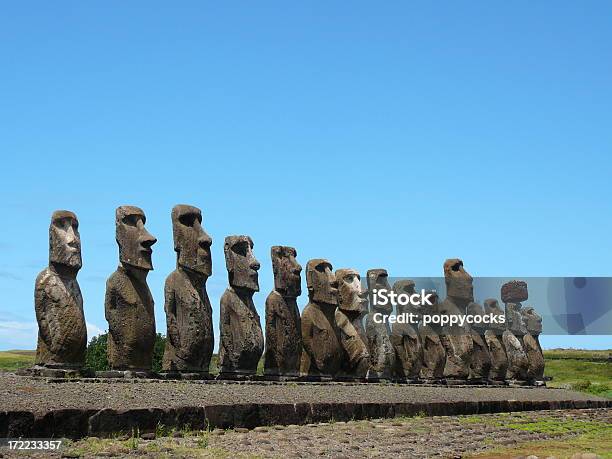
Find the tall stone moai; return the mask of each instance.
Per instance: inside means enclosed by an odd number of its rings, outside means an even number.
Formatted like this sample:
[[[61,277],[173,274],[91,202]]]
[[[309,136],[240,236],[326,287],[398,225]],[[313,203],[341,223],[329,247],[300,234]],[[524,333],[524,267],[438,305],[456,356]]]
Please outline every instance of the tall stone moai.
[[[338,379],[363,380],[367,375],[370,363],[370,358],[365,330],[363,326],[363,318],[367,311],[367,294],[362,287],[359,272],[353,269],[337,269],[335,275],[338,285],[338,306],[335,312],[335,322],[340,334],[340,341],[345,353],[345,358]]]
[[[298,377],[302,350],[301,325],[300,314],[297,303],[297,299],[301,294],[301,275],[302,267],[297,261],[297,252],[295,248],[286,246],[272,246],[271,252],[274,280],[274,288],[266,300],[266,338],[264,360],[264,375],[271,377]]]
[[[240,378],[255,375],[259,360],[262,355],[264,347],[264,341],[259,316],[253,302],[253,294],[259,290],[258,273],[260,266],[253,253],[253,240],[248,236],[241,235],[226,237],[224,247],[225,258],[229,281],[229,286],[221,297],[220,304],[220,343],[219,356],[220,378]]]
[[[417,322],[415,325],[409,322],[392,324],[391,339],[396,354],[395,373],[395,378],[404,382],[412,382],[419,379],[421,368],[423,364],[423,350],[421,340],[418,331],[418,320],[420,316],[420,307],[412,304],[407,304],[403,305],[398,302],[397,309],[397,315],[404,314],[408,321],[412,316]],[[411,280],[399,280],[394,283],[393,290],[396,294],[415,295],[415,282]]]
[[[433,383],[440,382],[444,376],[444,370],[446,362],[446,351],[439,336],[440,326],[426,324],[422,320],[418,327],[419,335],[423,350],[423,359],[420,371],[420,379],[426,382]],[[425,292],[430,295],[431,306],[421,306],[421,316],[437,314],[437,310],[439,302],[437,292],[433,291]]]
[[[81,247],[77,217],[72,211],[58,210],[52,214],[49,230],[49,265],[37,276],[35,284],[35,311],[38,324],[38,340],[35,363],[41,366],[63,370],[79,370],[84,364],[87,341],[87,334],[83,308],[83,300],[76,276],[82,266]]]
[[[480,316],[480,321],[475,320],[470,328],[473,348],[470,357],[470,366],[469,364],[470,373],[468,379],[474,383],[485,383],[488,381],[492,363],[491,357],[485,337],[487,326],[483,319],[485,315],[485,311],[483,306],[472,301],[467,307],[467,314],[473,317]]]
[[[537,313],[533,307],[524,307],[521,311],[523,322],[527,333],[522,337],[523,348],[526,354],[528,362],[527,379],[530,384],[537,385],[544,385],[544,359],[542,350],[539,341],[539,336],[542,331],[542,317]]]
[[[375,291],[385,290],[390,293],[391,289],[388,280],[388,272],[384,269],[372,269],[367,271],[367,282],[369,295],[369,311],[366,321],[366,333],[368,340],[368,344],[370,355],[370,367],[367,378],[371,381],[384,380],[391,380],[393,377],[393,370],[395,367],[395,350],[390,340],[391,331],[388,321],[378,320],[383,316],[389,316],[393,311],[393,307],[389,301],[385,304],[381,301],[376,301],[375,295]]]
[[[514,384],[525,384],[527,379],[527,374],[529,363],[522,342],[522,338],[527,332],[523,322],[521,311],[522,307],[521,302],[528,300],[528,295],[527,284],[522,281],[513,280],[505,284],[501,287],[501,295],[502,301],[505,305],[506,329],[502,335],[502,339],[506,352],[508,360],[508,367],[505,379]]]
[[[142,209],[134,206],[121,206],[116,209],[116,239],[119,249],[119,265],[116,271],[107,279],[105,301],[105,315],[109,325],[107,356],[111,370],[126,371],[140,371],[147,372],[151,370],[156,331],[155,327],[154,302],[146,280],[149,271],[153,269],[152,260],[152,246],[158,241],[145,228],[146,217]]]
[[[470,330],[468,326],[461,327],[457,325],[441,327],[440,336],[446,351],[446,362],[444,372],[444,378],[448,382],[468,380],[470,374],[470,358],[473,351],[473,342]],[[439,315],[466,315],[467,305],[473,301],[473,280],[471,276],[464,268],[463,261],[459,259],[447,259],[443,266],[447,295],[446,299],[438,306]]]
[[[300,368],[300,375],[307,378],[318,379],[322,378],[326,379],[336,376],[340,370],[344,357],[344,353],[341,343],[340,334],[335,322],[335,312],[338,301],[338,283],[333,272],[331,263],[324,259],[313,259],[308,261],[306,269],[306,279],[308,291],[309,301],[302,313],[301,322],[301,327],[303,346]]]
[[[492,383],[501,384],[505,381],[508,367],[508,360],[502,336],[506,328],[505,323],[490,323],[485,332],[485,338],[491,359],[491,366],[489,374],[489,379]],[[505,314],[499,305],[498,300],[490,298],[484,301],[484,305],[485,315],[493,314],[499,317]]]
[[[176,205],[172,210],[171,215],[173,231],[174,247],[177,257],[176,269],[166,278],[164,290],[167,331],[167,338],[162,367],[164,372],[205,377],[208,373],[214,346],[214,336],[212,320],[212,309],[206,290],[206,281],[212,274],[212,265],[211,250],[212,238],[207,234],[202,225],[202,214],[199,208],[188,205]]]

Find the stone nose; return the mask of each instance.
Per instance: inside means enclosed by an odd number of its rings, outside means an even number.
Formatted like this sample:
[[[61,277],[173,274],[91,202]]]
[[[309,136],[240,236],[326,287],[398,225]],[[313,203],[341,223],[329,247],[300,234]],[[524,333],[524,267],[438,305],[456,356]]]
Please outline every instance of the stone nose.
[[[252,270],[257,271],[260,269],[260,263],[255,259],[253,259],[249,265]]]
[[[139,239],[141,246],[145,248],[149,248],[157,242],[157,239],[147,231],[143,229],[143,233],[140,237]]]
[[[204,231],[202,231],[202,232],[199,238],[198,237],[198,242],[199,246],[205,249],[209,248],[212,244],[212,238]]]

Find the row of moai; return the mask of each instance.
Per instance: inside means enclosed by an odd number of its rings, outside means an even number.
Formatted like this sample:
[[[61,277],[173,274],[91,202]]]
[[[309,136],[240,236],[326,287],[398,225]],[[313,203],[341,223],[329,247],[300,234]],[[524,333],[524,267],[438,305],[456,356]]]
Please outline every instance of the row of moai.
[[[520,304],[527,299],[527,284],[516,280],[503,285],[501,293],[508,319],[506,325],[455,329],[430,325],[402,323],[379,323],[373,319],[375,313],[392,314],[391,306],[375,306],[367,297],[374,288],[391,290],[385,269],[368,270],[367,289],[363,289],[359,272],[352,269],[339,269],[333,272],[331,263],[323,259],[313,259],[307,263],[306,274],[309,302],[300,316],[296,298],[301,295],[301,268],[294,247],[273,246],[271,252],[275,286],[265,302],[266,344],[252,296],[259,290],[258,273],[260,266],[253,253],[253,242],[249,236],[227,236],[224,249],[229,284],[220,301],[219,379],[240,379],[254,376],[260,359],[264,353],[264,375],[270,379],[283,379],[422,382],[497,383],[536,384],[543,380],[544,363],[538,337],[541,330],[541,319],[533,309]],[[174,248],[177,254],[177,268],[167,277],[164,288],[167,338],[162,367],[164,376],[180,378],[207,378],[214,345],[212,309],[206,290],[206,280],[212,275],[211,238],[203,229],[201,209],[187,205],[177,205],[172,210]],[[145,278],[152,268],[152,247],[157,240],[145,229],[146,216],[139,207],[122,206],[116,209],[116,238],[119,248],[119,266],[106,283],[105,314],[108,324],[108,360],[111,370],[100,376],[150,376],[156,331],[153,299]],[[49,233],[49,266],[37,276],[35,290],[35,307],[39,331],[35,371],[80,372],[84,364],[87,338],[82,298],[76,276],[82,265],[77,216],[69,211],[55,211],[52,217]],[[464,270],[462,260],[452,259],[443,264],[448,297],[441,303],[433,291],[433,307],[398,306],[397,313],[432,314],[504,314],[496,300],[485,300],[484,307],[473,302],[472,277]],[[392,286],[397,293],[414,293],[415,283],[401,279]]]

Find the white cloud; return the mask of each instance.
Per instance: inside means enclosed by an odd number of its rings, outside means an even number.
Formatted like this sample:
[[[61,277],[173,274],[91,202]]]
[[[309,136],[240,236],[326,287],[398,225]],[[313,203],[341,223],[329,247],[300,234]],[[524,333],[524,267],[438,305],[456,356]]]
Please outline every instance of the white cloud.
[[[22,349],[29,350],[37,348],[36,347],[38,327],[36,322],[4,321],[0,321],[0,349]]]
[[[86,322],[88,340],[89,340],[94,337],[102,334],[106,331],[102,329],[96,325],[92,323],[88,322]]]

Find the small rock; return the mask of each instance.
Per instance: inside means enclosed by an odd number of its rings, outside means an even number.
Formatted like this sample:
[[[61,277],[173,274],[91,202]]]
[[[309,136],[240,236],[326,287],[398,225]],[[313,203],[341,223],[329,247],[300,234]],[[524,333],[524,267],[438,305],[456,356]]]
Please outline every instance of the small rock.
[[[215,428],[211,433],[211,434],[216,435],[225,435],[225,430],[217,428]]]
[[[141,435],[141,439],[146,440],[155,440],[156,436],[157,435],[153,432],[149,433],[144,433]]]
[[[234,432],[239,433],[248,433],[249,429],[241,427],[236,427],[235,429],[234,427]]]
[[[258,432],[267,432],[270,430],[266,427],[260,426],[253,428],[253,431]]]
[[[175,438],[182,438],[183,436],[183,432],[179,431],[174,431],[172,435]]]

